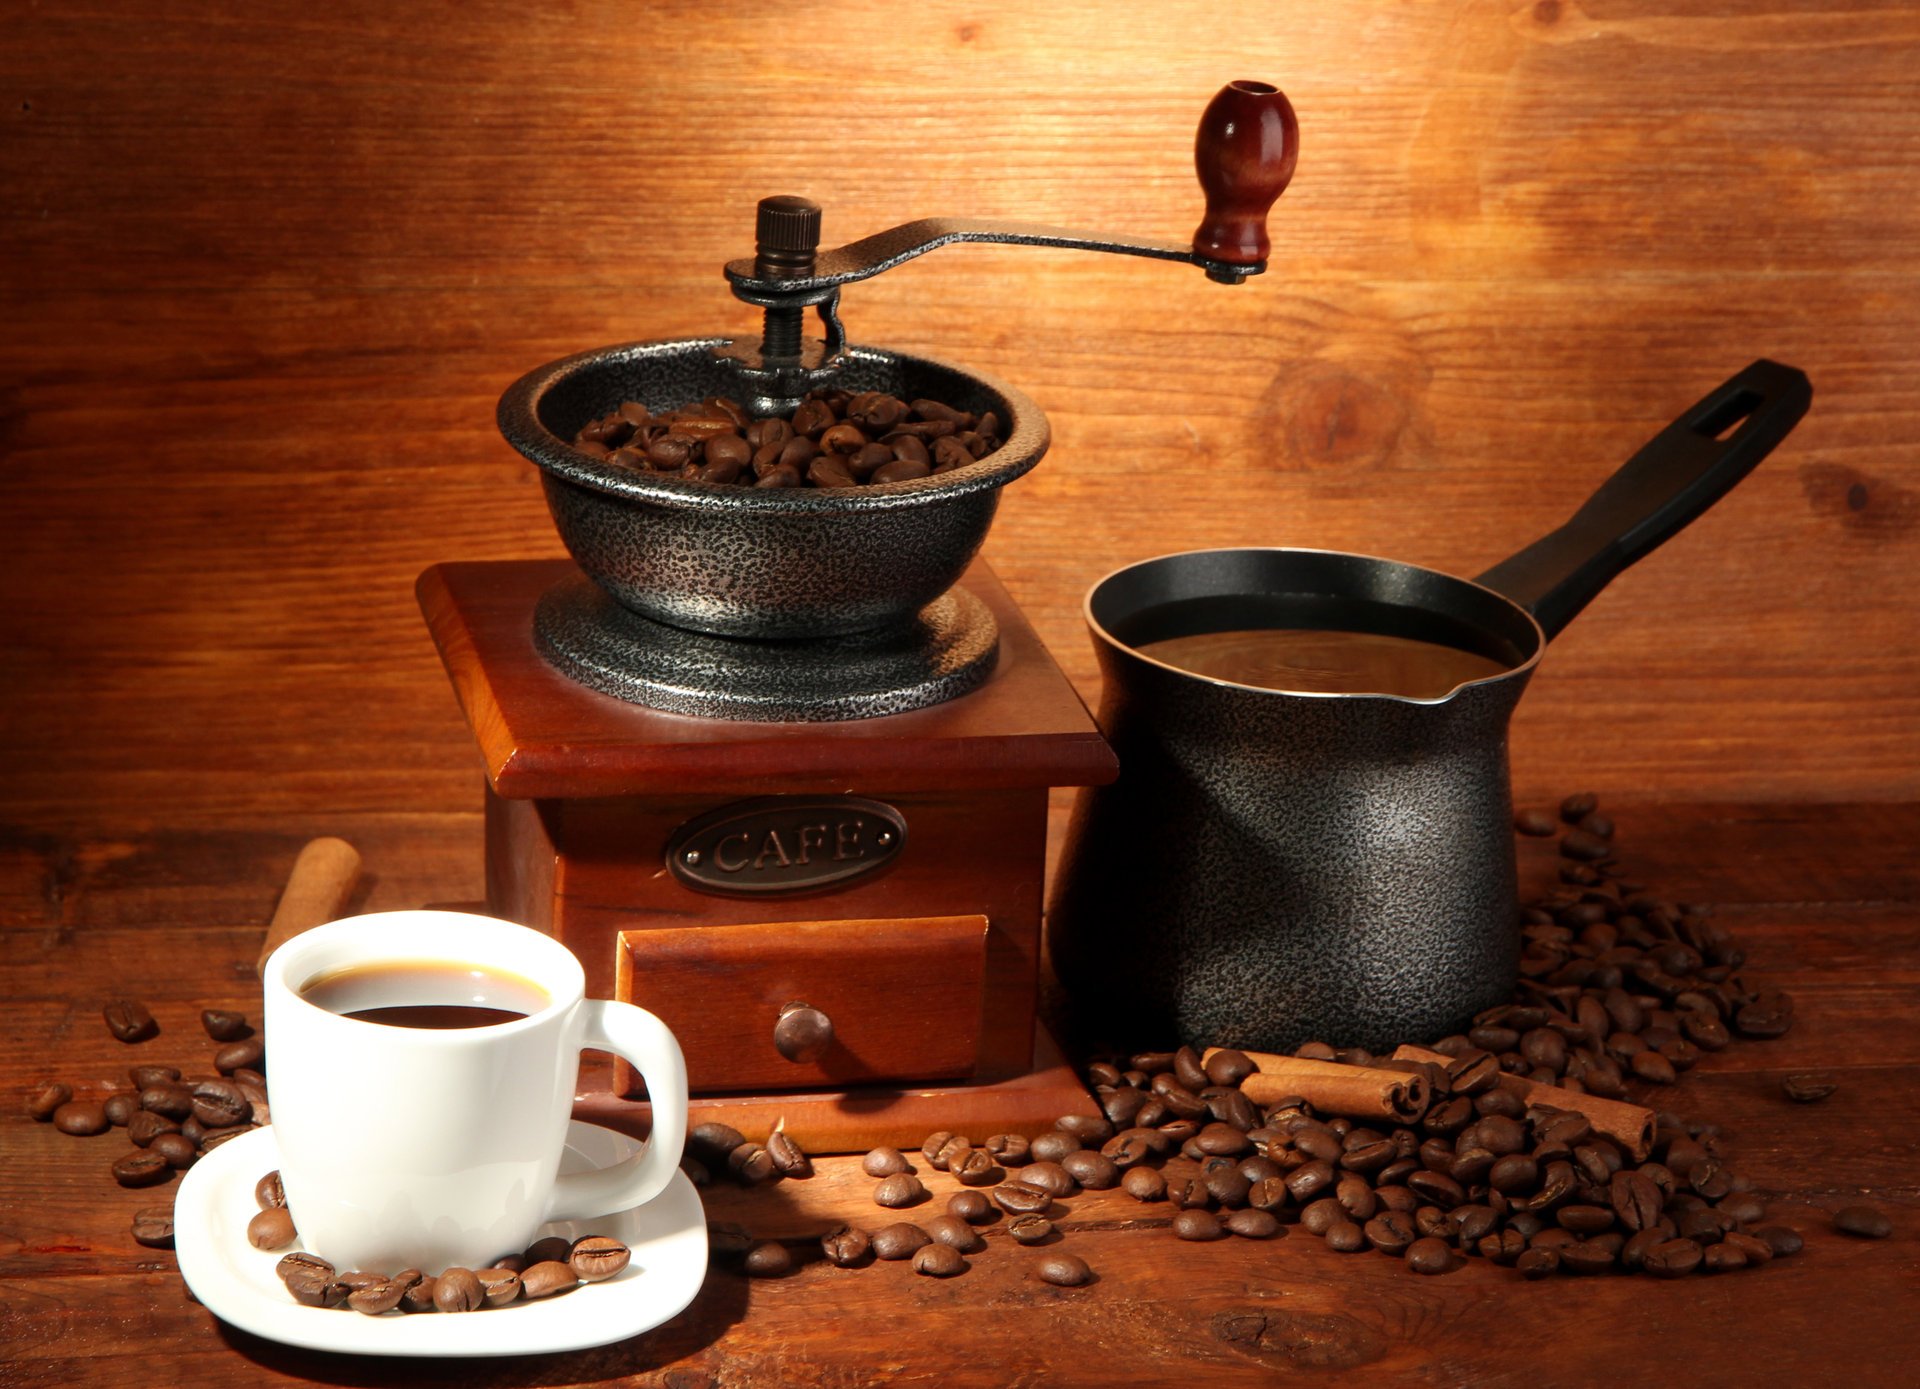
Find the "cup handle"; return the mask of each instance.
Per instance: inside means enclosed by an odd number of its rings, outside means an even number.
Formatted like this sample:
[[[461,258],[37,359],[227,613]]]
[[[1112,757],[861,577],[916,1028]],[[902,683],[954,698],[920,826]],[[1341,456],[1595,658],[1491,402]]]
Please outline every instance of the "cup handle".
[[[634,1066],[645,1081],[651,1105],[651,1130],[643,1150],[608,1168],[558,1177],[548,1202],[547,1221],[589,1219],[639,1206],[663,1191],[677,1170],[687,1136],[688,1084],[682,1051],[673,1035],[655,1015],[630,1003],[585,999],[583,1047],[611,1050]]]

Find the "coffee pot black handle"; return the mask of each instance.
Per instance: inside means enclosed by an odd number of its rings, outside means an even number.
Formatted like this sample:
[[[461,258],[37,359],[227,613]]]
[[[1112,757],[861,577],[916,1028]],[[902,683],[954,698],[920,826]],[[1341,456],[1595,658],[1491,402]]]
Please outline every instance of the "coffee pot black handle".
[[[1529,609],[1550,640],[1617,576],[1704,513],[1785,439],[1809,407],[1812,391],[1808,377],[1797,369],[1762,358],[1708,394],[1619,468],[1565,524],[1478,576],[1477,581]]]

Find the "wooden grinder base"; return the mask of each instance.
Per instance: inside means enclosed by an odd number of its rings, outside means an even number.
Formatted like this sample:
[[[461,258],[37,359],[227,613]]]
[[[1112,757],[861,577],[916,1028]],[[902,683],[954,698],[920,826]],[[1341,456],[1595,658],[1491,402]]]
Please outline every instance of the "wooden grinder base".
[[[693,1123],[719,1119],[759,1138],[779,1124],[810,1152],[847,1152],[920,1141],[930,1130],[1040,1132],[1061,1114],[1098,1112],[1036,1017],[1048,790],[1111,781],[1118,764],[1082,703],[986,565],[976,562],[961,583],[990,609],[1002,635],[998,664],[981,689],[924,710],[841,722],[767,724],[677,716],[627,703],[567,680],[534,649],[531,615],[541,595],[575,571],[567,560],[438,564],[418,582],[420,604],[482,754],[487,774],[487,912],[555,935],[582,960],[589,996],[630,1000],[659,1014],[682,1042],[694,1096]],[[871,870],[798,891],[743,871],[717,886],[689,881],[678,861],[697,826],[760,815],[765,806],[802,807],[813,852],[865,851],[892,825]],[[592,1060],[582,1070],[581,1118],[637,1133],[648,1123],[643,1093],[625,1067]],[[831,1042],[799,1056],[774,1025],[797,1002],[831,1019]],[[733,840],[724,855],[730,871],[767,861],[776,875],[802,840],[792,831],[756,856]],[[883,820],[852,821],[880,806]]]

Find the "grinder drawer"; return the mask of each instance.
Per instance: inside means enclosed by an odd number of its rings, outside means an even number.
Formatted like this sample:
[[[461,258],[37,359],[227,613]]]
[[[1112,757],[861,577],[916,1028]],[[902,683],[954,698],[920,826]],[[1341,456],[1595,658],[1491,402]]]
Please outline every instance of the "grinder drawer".
[[[767,1089],[835,1088],[854,1082],[967,1078],[977,1072],[988,920],[976,914],[925,918],[809,921],[620,931],[616,939],[616,998],[642,1006],[660,1017],[677,1036],[686,1058],[690,1088],[697,1093]],[[637,1094],[637,1077],[622,1064],[615,1080],[620,1093]]]

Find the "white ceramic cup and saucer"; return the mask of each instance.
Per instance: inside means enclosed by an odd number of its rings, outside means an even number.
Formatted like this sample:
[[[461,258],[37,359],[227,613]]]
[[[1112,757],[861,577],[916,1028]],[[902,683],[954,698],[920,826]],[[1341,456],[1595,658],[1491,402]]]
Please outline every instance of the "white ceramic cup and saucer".
[[[189,1172],[176,1201],[176,1244],[182,1272],[200,1300],[223,1319],[272,1338],[320,1348],[395,1354],[504,1354],[595,1345],[664,1321],[691,1301],[705,1272],[704,1220],[697,1196],[678,1167],[687,1125],[687,1076],[678,1043],[657,1017],[631,1004],[586,998],[583,970],[566,946],[530,928],[470,914],[425,910],[378,913],[320,925],[289,940],[268,959],[263,979],[272,1125],[219,1148]],[[460,1316],[355,1313],[298,1307],[271,1276],[279,1256],[245,1246],[253,1182],[277,1166],[303,1248],[342,1269],[484,1267],[553,1230],[639,1237],[631,1267],[614,1279],[553,1298]],[[645,1146],[569,1120],[581,1050],[609,1050],[631,1063],[647,1082],[653,1125]],[[470,1026],[399,1026],[347,1014],[395,1006],[506,1008],[518,1017]]]

